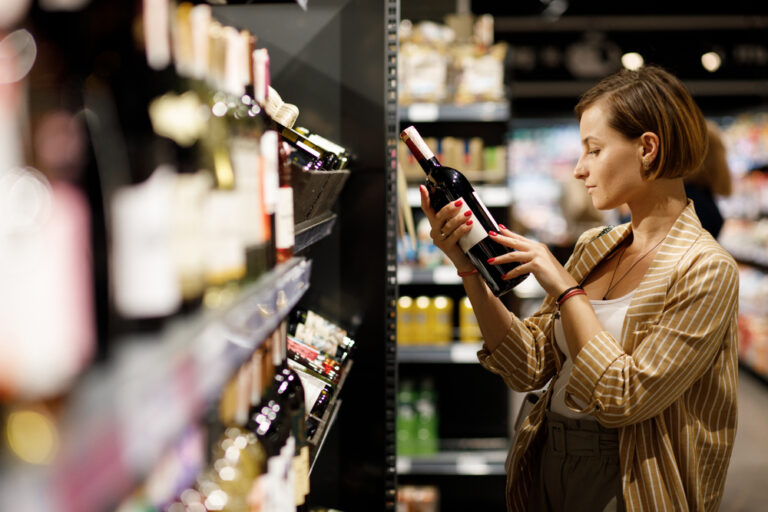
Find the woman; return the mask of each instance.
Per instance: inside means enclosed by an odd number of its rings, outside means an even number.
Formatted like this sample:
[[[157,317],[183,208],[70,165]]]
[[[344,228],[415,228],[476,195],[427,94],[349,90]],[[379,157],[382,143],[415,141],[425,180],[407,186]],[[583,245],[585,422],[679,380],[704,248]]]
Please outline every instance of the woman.
[[[707,121],[707,127],[709,140],[708,149],[702,164],[697,171],[684,178],[686,194],[694,203],[696,212],[704,228],[717,240],[724,221],[714,196],[729,196],[732,190],[731,175],[726,156],[726,149],[718,127],[713,121]]]
[[[457,267],[486,341],[478,355],[482,366],[502,377],[511,388],[520,391],[540,389],[551,383],[520,428],[507,461],[507,501],[509,510],[640,510],[645,511],[718,510],[736,429],[737,330],[736,326],[738,275],[735,262],[702,227],[684,190],[683,177],[698,168],[706,150],[706,128],[703,116],[680,81],[659,67],[646,67],[636,71],[624,70],[607,78],[583,95],[576,107],[583,149],[573,175],[583,181],[596,209],[609,210],[626,203],[632,213],[629,224],[587,231],[581,236],[564,268],[545,246],[503,228],[491,236],[499,243],[515,250],[492,263],[520,263],[506,278],[530,272],[548,294],[539,310],[525,321],[515,317],[489,290],[456,243],[470,228],[453,203],[436,212],[431,208],[425,187],[421,189],[422,207],[430,221],[432,239]]]

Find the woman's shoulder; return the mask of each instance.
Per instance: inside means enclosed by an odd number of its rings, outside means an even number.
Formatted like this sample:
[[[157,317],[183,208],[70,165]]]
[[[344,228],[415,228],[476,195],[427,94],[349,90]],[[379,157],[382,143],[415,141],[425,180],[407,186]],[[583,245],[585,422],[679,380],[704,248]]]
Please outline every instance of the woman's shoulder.
[[[738,266],[736,261],[733,256],[715,240],[710,233],[702,228],[701,234],[696,240],[688,254],[691,265],[716,268],[721,270],[725,268],[729,269],[731,273],[738,275]]]

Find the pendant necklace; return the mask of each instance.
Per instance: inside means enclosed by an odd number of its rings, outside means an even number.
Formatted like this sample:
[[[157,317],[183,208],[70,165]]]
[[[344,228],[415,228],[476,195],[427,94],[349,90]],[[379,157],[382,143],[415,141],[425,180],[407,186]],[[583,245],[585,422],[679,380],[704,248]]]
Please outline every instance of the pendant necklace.
[[[614,288],[623,280],[636,265],[654,250],[666,239],[666,235],[661,240],[634,262],[620,278],[615,283],[613,282],[618,268],[621,262],[623,255],[626,250],[627,246],[625,245],[620,255],[611,277],[608,288],[603,296],[602,300],[608,300],[607,297],[612,290]]]

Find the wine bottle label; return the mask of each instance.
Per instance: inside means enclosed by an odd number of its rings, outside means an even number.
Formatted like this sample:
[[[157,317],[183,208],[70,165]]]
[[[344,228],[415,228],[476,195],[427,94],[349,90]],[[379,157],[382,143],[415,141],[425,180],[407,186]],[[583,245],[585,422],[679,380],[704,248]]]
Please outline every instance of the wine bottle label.
[[[305,409],[311,412],[326,384],[324,381],[306,372],[304,367],[300,364],[290,359],[288,361],[288,366],[296,371],[302,383],[304,389],[305,401]]]
[[[459,241],[459,245],[466,254],[469,250],[488,236],[488,233],[479,221],[477,215],[472,212],[473,222],[470,232],[463,236]],[[466,199],[462,198],[462,207],[460,213],[464,213],[472,210],[468,207]],[[473,193],[478,204],[484,208],[484,206],[475,193]],[[489,213],[485,209],[485,213],[491,218]]]
[[[410,126],[401,132],[401,139],[407,146],[417,160],[428,160],[434,157],[434,153],[433,153],[413,126]]]
[[[294,224],[294,218],[293,189],[290,187],[280,187],[278,191],[278,197],[275,221],[276,225],[276,239],[275,241],[277,249],[288,249],[294,246],[295,241]]]

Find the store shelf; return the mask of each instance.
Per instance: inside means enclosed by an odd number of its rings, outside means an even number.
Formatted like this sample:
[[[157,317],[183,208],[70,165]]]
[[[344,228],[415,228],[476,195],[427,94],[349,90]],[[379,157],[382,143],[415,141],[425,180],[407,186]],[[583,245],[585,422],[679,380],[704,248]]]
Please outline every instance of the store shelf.
[[[308,219],[300,223],[295,226],[295,233],[294,252],[298,253],[316,243],[330,234],[337,219],[337,215],[331,212],[326,212],[318,216]]]
[[[764,247],[743,245],[738,247],[734,244],[730,244],[726,242],[723,243],[724,248],[740,263],[760,268],[762,270],[768,271],[768,252]]]
[[[311,456],[310,475],[313,469],[327,437],[336,420],[340,408],[343,400],[336,400],[334,404],[329,409],[326,420],[324,420],[319,428],[316,436],[317,442],[316,444],[312,444]]]
[[[191,425],[198,424],[206,410],[217,400],[226,381],[293,308],[308,288],[312,262],[302,258],[292,258],[244,289],[232,305],[221,311],[204,311],[174,320],[163,330],[154,334],[120,339],[111,364],[86,373],[67,398],[66,407],[59,429],[61,452],[52,465],[37,469],[19,464],[19,474],[27,474],[27,483],[18,491],[14,479],[0,478],[0,510],[18,509],[15,505],[28,499],[32,510],[97,512],[108,509],[114,496],[121,496],[150,470],[164,451]],[[26,489],[51,489],[50,496],[23,495]]]
[[[398,108],[401,122],[417,122],[421,123],[428,122],[457,121],[480,122],[497,122],[509,120],[510,108],[508,101],[501,102],[483,102],[464,105],[429,103],[416,103]]]
[[[429,456],[397,456],[397,463],[398,475],[443,475],[470,476],[505,475],[505,461],[508,453],[506,449],[482,451],[452,451],[442,452]]]
[[[482,347],[482,343],[468,343],[455,342],[445,345],[398,345],[397,352],[397,358],[399,363],[436,363],[434,364],[447,363],[470,364],[478,363],[477,353]]]
[[[458,276],[455,268],[451,266],[442,266],[430,269],[419,268],[403,265],[399,265],[397,271],[397,281],[399,285],[406,284],[460,284],[462,279]]]
[[[338,409],[339,398],[354,361],[348,360],[345,364],[335,390],[335,395],[331,404],[327,409],[323,418],[320,418],[321,422],[320,426],[314,436],[308,440],[310,444],[314,446],[313,451],[313,459],[320,450],[330,429],[334,422],[336,415],[335,411]]]
[[[510,205],[512,200],[512,195],[510,189],[504,185],[479,185],[474,188],[483,202],[488,207],[506,207]],[[408,204],[413,207],[420,207],[421,203],[420,194],[418,187],[410,187],[407,191],[407,196]]]

